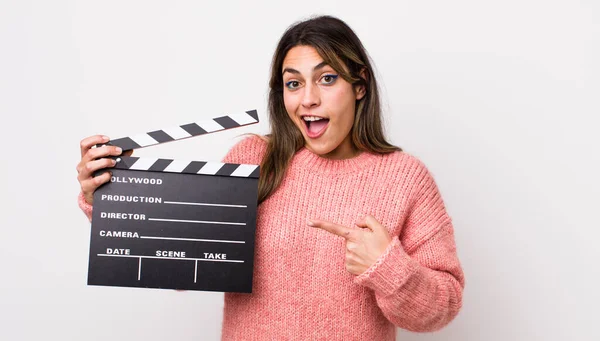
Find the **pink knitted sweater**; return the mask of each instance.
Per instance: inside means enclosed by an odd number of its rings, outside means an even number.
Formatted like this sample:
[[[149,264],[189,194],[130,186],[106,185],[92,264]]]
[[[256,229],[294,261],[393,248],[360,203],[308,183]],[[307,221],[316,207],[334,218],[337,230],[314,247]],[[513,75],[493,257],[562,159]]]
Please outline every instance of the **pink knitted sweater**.
[[[456,252],[452,223],[431,173],[421,161],[405,152],[382,155],[363,153],[351,159],[333,160],[322,158],[303,147],[294,157],[282,185],[258,207],[253,286],[252,294],[225,293],[222,332],[222,340],[359,340],[378,341],[395,340],[396,326],[413,331],[435,331],[447,325],[457,314],[461,306],[464,277]],[[364,214],[370,214],[387,228],[394,240],[375,264],[358,277],[345,270],[345,239],[306,225],[307,219],[321,219],[351,227]],[[222,162],[249,164],[260,164],[267,144],[257,137],[248,137],[236,144]],[[79,205],[90,218],[91,206],[79,195]]]

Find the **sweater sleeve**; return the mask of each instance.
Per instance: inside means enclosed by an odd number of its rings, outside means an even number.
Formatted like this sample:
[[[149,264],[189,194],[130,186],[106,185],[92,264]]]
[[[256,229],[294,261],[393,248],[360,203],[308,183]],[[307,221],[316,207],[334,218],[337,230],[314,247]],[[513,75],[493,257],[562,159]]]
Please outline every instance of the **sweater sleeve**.
[[[91,223],[92,218],[93,206],[88,203],[87,202],[82,192],[80,192],[77,199],[78,205],[79,207],[86,216]]]
[[[458,313],[462,305],[462,293],[464,286],[464,275],[456,251],[453,226],[434,179],[421,162],[417,161],[418,181],[412,182],[419,187],[414,189],[415,196],[399,236],[395,238],[385,251],[371,267],[355,278],[355,283],[371,288],[374,292],[377,303],[387,319],[400,328],[417,332],[428,332],[438,330],[450,323]]]

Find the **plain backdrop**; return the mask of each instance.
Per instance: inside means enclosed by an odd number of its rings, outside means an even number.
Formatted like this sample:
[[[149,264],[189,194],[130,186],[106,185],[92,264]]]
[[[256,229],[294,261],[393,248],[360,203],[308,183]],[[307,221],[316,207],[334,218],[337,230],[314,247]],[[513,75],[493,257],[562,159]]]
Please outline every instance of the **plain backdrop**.
[[[444,330],[431,334],[416,334],[398,330],[398,340],[493,341],[522,340],[600,340],[599,204],[600,146],[600,4],[597,0],[411,1],[312,1],[291,2],[209,1],[0,1],[0,107],[2,134],[0,265],[0,340],[219,340],[222,317],[222,293],[86,286],[90,230],[88,222],[75,204],[79,189],[75,168],[79,160],[79,140],[98,132],[117,138],[244,110],[258,109],[261,124],[138,150],[135,155],[219,161],[244,132],[265,133],[269,130],[266,106],[270,60],[278,39],[289,24],[314,14],[331,14],[344,19],[356,32],[373,58],[383,94],[386,129],[391,141],[423,160],[435,177],[455,225],[458,251],[466,276],[464,306],[458,317]]]

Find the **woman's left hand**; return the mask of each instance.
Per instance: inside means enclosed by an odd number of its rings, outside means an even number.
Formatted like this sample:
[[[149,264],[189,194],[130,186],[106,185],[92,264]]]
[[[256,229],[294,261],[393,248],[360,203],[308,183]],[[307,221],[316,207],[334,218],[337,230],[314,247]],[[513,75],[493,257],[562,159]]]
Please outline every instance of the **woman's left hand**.
[[[366,271],[383,253],[390,244],[392,240],[386,228],[370,215],[367,215],[360,221],[355,224],[360,228],[351,228],[330,222],[315,220],[309,220],[307,225],[322,229],[342,237],[346,240],[346,259],[345,263],[347,271],[355,275],[359,275]]]

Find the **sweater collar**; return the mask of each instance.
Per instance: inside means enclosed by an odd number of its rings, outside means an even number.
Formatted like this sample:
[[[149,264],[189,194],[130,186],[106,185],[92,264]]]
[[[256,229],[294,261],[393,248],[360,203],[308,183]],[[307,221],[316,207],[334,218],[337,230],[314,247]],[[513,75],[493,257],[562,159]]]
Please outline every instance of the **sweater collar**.
[[[363,150],[359,155],[348,159],[340,159],[338,160],[325,158],[314,153],[305,147],[302,147],[295,155],[292,161],[291,167],[298,167],[315,173],[328,174],[341,174],[358,172],[367,168],[369,168],[379,162],[380,156]]]

